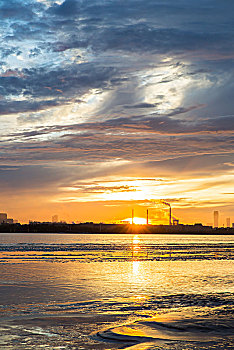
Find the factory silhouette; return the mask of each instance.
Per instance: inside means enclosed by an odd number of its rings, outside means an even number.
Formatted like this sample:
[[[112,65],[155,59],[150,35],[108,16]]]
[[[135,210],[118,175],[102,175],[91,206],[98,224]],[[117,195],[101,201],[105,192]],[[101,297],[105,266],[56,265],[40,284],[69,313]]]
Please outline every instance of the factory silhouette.
[[[175,218],[172,214],[172,208],[170,204],[162,200],[159,202],[168,207],[168,224],[164,225],[149,224],[150,209],[146,209],[146,224],[139,224],[135,223],[134,209],[132,209],[132,214],[130,222],[112,223],[97,223],[91,222],[71,223],[67,223],[63,221],[59,221],[58,215],[53,215],[51,221],[47,222],[33,221],[29,219],[29,224],[20,224],[15,220],[7,217],[7,213],[0,213],[0,232],[14,232],[45,233],[133,233],[172,234],[234,234],[234,223],[232,223],[232,228],[230,218],[226,218],[226,227],[219,227],[219,213],[217,210],[213,212],[213,223],[206,226],[200,223],[196,223],[192,225],[188,225],[179,223],[179,219]]]

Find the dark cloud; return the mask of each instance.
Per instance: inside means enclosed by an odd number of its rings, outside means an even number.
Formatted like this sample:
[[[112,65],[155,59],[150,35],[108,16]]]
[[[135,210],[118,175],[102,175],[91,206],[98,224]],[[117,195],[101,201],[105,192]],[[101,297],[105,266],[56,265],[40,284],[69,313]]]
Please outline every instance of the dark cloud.
[[[133,132],[143,133],[141,132],[170,135],[201,134],[219,133],[226,132],[234,133],[234,115],[212,118],[192,120],[175,118],[175,116],[186,113],[191,110],[196,109],[196,107],[192,108],[183,108],[172,111],[167,115],[152,115],[151,117],[137,116],[129,118],[130,117],[125,117],[110,119],[102,122],[88,123],[84,123],[76,125],[58,127],[58,129],[67,130],[80,130],[87,131],[85,130],[102,131],[128,131],[129,133]]]
[[[65,17],[70,16],[68,17],[73,16],[77,15],[77,14],[79,10],[79,2],[81,1],[75,0],[65,0],[61,5],[55,4],[49,9],[49,13],[51,13],[60,16]]]
[[[163,3],[158,1],[147,1],[147,6],[143,0],[117,1],[105,1],[97,0],[89,1],[67,0],[59,4],[53,2],[49,7],[42,3],[30,0],[24,2],[15,0],[1,3],[2,15],[9,22],[7,26],[3,24],[3,36],[6,42],[32,42],[34,48],[28,48],[28,57],[33,58],[39,56],[45,58],[49,52],[62,53],[76,49],[87,50],[95,56],[85,65],[77,65],[75,61],[65,68],[62,61],[55,64],[48,62],[42,66],[38,61],[35,66],[26,72],[24,81],[13,79],[4,80],[0,81],[2,96],[23,94],[29,98],[46,98],[52,95],[56,100],[62,92],[63,98],[59,100],[61,105],[71,100],[75,95],[79,96],[93,88],[105,89],[107,85],[114,90],[117,84],[123,84],[125,79],[140,73],[140,69],[130,61],[135,55],[144,56],[146,65],[152,66],[155,59],[154,55],[186,56],[188,54],[192,60],[202,56],[214,58],[219,61],[220,56],[234,55],[232,16],[233,4],[227,1],[221,6],[217,0],[211,4],[209,0],[196,2],[196,6],[183,0],[175,2],[171,0]],[[181,66],[184,76],[207,74],[207,68],[199,65],[190,71]],[[18,55],[22,53],[21,45],[12,45],[4,47],[3,56]],[[152,103],[136,100],[125,104],[125,108],[132,105],[136,108],[150,108]],[[108,61],[109,50],[120,56],[118,63],[112,61],[112,66]],[[160,83],[172,82],[175,77],[169,74],[167,78],[162,79]],[[223,80],[223,85],[231,92],[231,87]],[[211,72],[210,75],[221,80],[217,75]],[[43,101],[40,101],[41,108],[44,109]],[[103,58],[100,62],[99,55]],[[126,52],[128,64],[126,64]],[[111,73],[107,74],[108,68]]]
[[[223,6],[216,2],[213,6],[210,6],[210,1],[199,2],[195,5],[182,1],[169,1],[165,3],[154,1],[147,1],[147,7],[143,1],[111,1],[105,2],[101,1],[83,2],[71,0],[67,0],[60,5],[54,5],[47,11],[59,17],[69,17],[72,22],[73,29],[77,28],[77,36],[85,36],[86,40],[81,41],[74,37],[72,31],[65,42],[61,46],[68,49],[79,47],[86,44],[95,51],[106,50],[118,50],[134,52],[143,52],[148,51],[161,54],[173,52],[177,54],[181,51],[185,52],[188,51],[205,50],[207,54],[211,51],[214,52],[233,52],[232,19],[229,11],[233,11],[233,4],[227,3]],[[69,33],[71,22],[68,22],[63,29]],[[191,22],[191,17],[197,18]],[[223,15],[224,11],[226,15],[224,20]]]
[[[65,135],[55,138],[42,137],[48,141],[41,141],[41,136],[49,135],[55,132],[63,133],[61,128],[47,128],[35,131],[24,132],[18,135],[18,139],[14,136],[15,141],[9,144],[2,142],[1,147],[2,151],[0,159],[2,163],[7,162],[29,162],[65,161],[104,162],[119,159],[130,161],[134,163],[143,159],[146,161],[160,160],[182,156],[189,156],[209,154],[217,155],[229,153],[232,158],[234,141],[233,135],[223,137],[223,135],[199,135],[195,136],[183,135],[178,136],[158,135],[141,132],[126,133],[126,128],[124,132],[115,132],[91,130],[87,132],[80,133],[78,127],[66,131]],[[225,169],[231,167],[225,164]]]
[[[7,48],[1,47],[0,54],[3,59],[13,54],[16,54],[17,56],[21,54],[22,52],[19,47],[15,47]]]
[[[0,4],[0,18],[5,19],[14,19],[26,21],[27,20],[31,20],[34,14],[32,10],[28,5],[28,1],[23,2],[21,1],[7,0],[9,1],[1,1]]]
[[[234,116],[195,120],[181,119],[169,116],[156,116],[149,118],[139,117],[111,119],[101,122],[93,122],[68,125],[41,126],[29,131],[24,131],[6,135],[2,145],[1,161],[19,161],[23,162],[40,161],[61,161],[65,160],[84,161],[103,161],[118,158],[135,162],[142,159],[146,160],[159,161],[178,157],[183,154],[183,162],[185,156],[201,156],[201,164],[204,163],[204,170],[209,162],[205,161],[203,155],[222,155],[226,153],[230,153],[229,161],[223,157],[219,158],[224,161],[223,169],[229,170],[232,158],[234,142]],[[31,120],[32,124],[37,117],[32,114]],[[19,122],[24,122],[26,117],[22,116]],[[191,108],[181,110],[182,114],[191,109]],[[55,138],[51,135],[55,133],[61,136]],[[38,118],[43,122],[44,115]],[[196,165],[190,169],[198,169]],[[41,142],[41,136],[45,141]],[[11,143],[7,144],[7,138]],[[167,163],[164,168],[166,172]]]
[[[204,50],[208,52],[211,50],[215,52],[220,51],[221,53],[224,49],[233,52],[234,46],[232,40],[232,35],[227,38],[231,45],[227,45],[227,41],[223,41],[223,36],[216,33],[203,33],[186,31],[173,28],[153,28],[143,24],[136,24],[101,32],[101,36],[103,40],[100,45],[94,45],[94,49],[116,50],[120,50],[136,52],[149,51],[156,53],[165,54],[165,53],[169,54],[175,52],[177,53],[189,51]]]
[[[124,106],[124,108],[131,109],[141,109],[150,108],[154,108],[158,105],[155,103],[155,104],[143,102],[138,104],[132,105],[128,105]]]
[[[0,95],[4,96],[13,95],[17,96],[22,94],[26,99],[23,101],[19,100],[5,101],[0,101],[0,114],[9,114],[30,111],[35,111],[42,110],[50,106],[62,105],[67,103],[73,98],[77,96],[81,96],[86,93],[91,89],[96,89],[105,90],[111,87],[111,79],[115,76],[116,72],[114,68],[110,67],[96,67],[88,63],[67,66],[65,70],[61,68],[53,71],[42,68],[38,69],[24,69],[20,71],[17,71],[17,74],[8,74],[5,71],[0,77]],[[34,99],[40,99],[38,101]]]
[[[56,106],[60,104],[59,100],[50,101],[52,100],[43,100],[43,102],[39,102],[32,100],[34,99],[29,99],[24,101],[18,100],[7,102],[9,101],[1,101],[0,99],[0,115],[4,115],[13,114],[19,113],[36,111],[40,111],[47,108]],[[0,92],[1,94],[1,89]]]

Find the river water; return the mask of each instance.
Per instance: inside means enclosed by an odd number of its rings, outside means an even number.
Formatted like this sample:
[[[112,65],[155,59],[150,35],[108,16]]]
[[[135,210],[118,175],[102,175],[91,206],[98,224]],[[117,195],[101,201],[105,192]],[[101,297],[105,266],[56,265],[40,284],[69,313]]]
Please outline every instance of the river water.
[[[0,349],[104,349],[126,349],[130,350],[165,349],[234,349],[233,326],[233,256],[234,236],[164,235],[121,235],[79,234],[75,235],[61,234],[0,234]]]

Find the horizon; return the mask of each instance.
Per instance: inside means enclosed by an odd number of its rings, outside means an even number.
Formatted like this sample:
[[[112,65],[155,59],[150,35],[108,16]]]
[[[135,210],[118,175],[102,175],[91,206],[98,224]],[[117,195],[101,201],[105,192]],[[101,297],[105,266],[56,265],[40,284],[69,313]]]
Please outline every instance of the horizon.
[[[74,218],[69,221],[67,221],[55,214],[49,219],[42,220],[34,219],[29,219],[23,223],[16,218],[10,218],[7,213],[0,213],[0,224],[22,224],[20,225],[29,224],[44,224],[48,223],[55,224],[105,224],[113,224],[140,225],[149,225],[154,226],[161,225],[165,226],[190,225],[199,225],[206,226],[214,228],[234,228],[234,223],[231,217],[225,217],[218,211],[213,211],[213,222],[205,223],[200,222],[196,222],[188,223],[180,221],[180,219],[175,217],[172,212],[170,220],[169,212],[165,211],[165,215],[164,220],[157,220],[152,216],[152,212],[145,208],[145,216],[136,216],[113,220],[106,221],[100,220],[86,220],[82,221]],[[217,216],[216,222],[215,220],[215,212]]]

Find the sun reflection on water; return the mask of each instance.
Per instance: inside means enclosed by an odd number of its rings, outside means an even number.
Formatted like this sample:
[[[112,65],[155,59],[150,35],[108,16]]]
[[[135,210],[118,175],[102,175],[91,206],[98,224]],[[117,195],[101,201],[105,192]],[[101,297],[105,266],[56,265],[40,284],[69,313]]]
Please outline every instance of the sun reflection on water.
[[[132,244],[132,258],[135,259],[133,258],[137,259],[137,255],[139,254],[140,250],[140,239],[138,235],[134,235],[133,237]]]
[[[134,235],[133,240],[133,245],[135,248],[139,248],[140,239],[138,235]]]
[[[140,261],[136,261],[136,260],[132,262],[132,273],[134,277],[137,277],[139,274]]]

